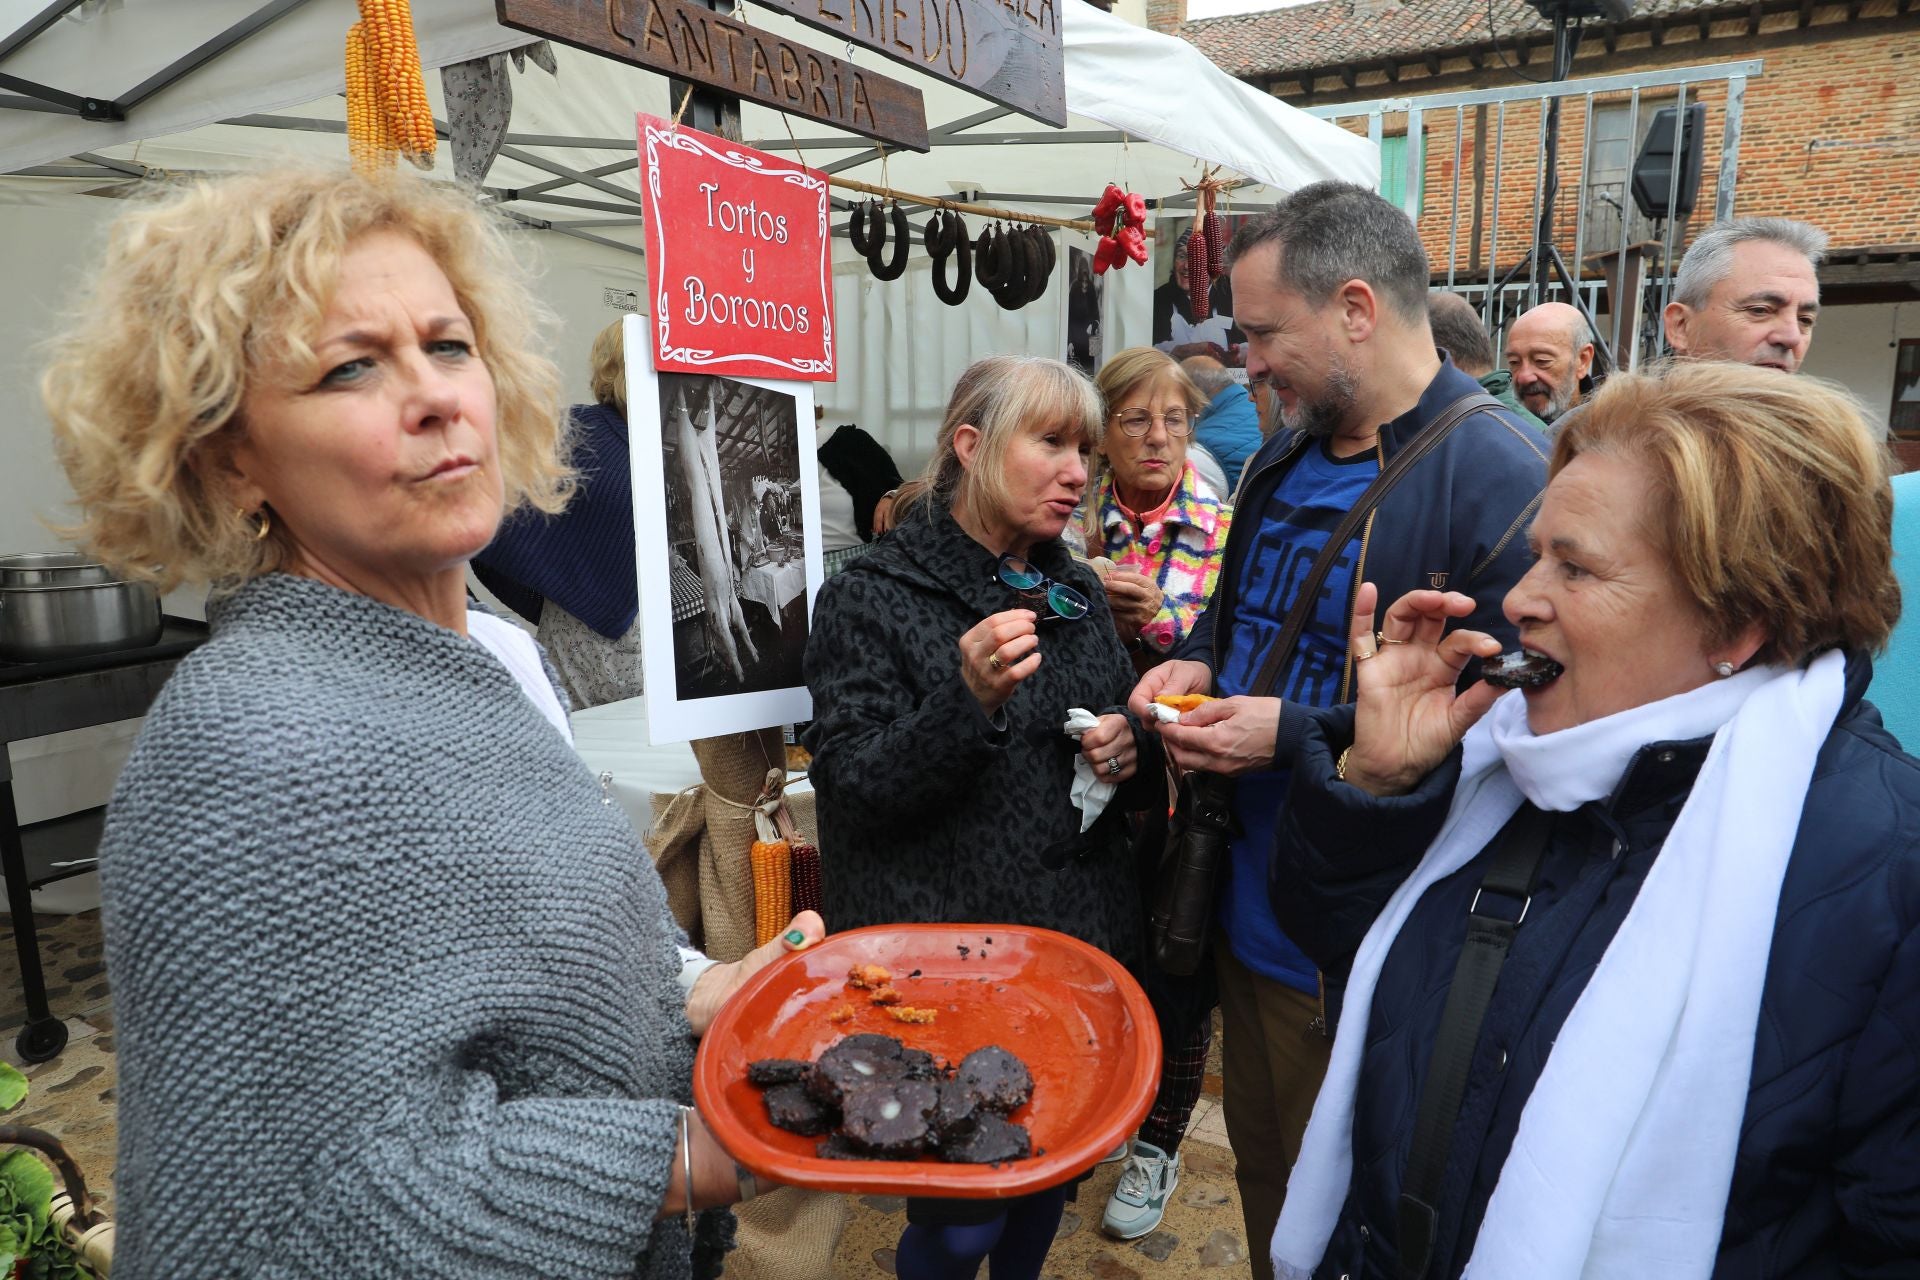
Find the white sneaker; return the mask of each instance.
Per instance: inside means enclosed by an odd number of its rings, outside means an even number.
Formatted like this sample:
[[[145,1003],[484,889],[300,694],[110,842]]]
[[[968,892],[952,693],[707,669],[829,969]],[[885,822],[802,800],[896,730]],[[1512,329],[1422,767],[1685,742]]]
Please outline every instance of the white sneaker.
[[[1161,1224],[1169,1197],[1179,1182],[1179,1157],[1177,1152],[1170,1156],[1154,1145],[1136,1139],[1130,1158],[1108,1203],[1103,1217],[1102,1230],[1118,1239],[1129,1240],[1148,1235]]]
[[[1118,1162],[1129,1157],[1131,1153],[1133,1140],[1125,1137],[1116,1148],[1101,1159],[1098,1164],[1104,1165]]]

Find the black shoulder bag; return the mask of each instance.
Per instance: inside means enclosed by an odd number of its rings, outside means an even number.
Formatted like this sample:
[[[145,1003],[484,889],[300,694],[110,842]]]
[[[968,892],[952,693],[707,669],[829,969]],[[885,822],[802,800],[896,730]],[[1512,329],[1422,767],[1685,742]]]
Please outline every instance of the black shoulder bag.
[[[1469,907],[1465,942],[1455,969],[1416,1112],[1414,1132],[1399,1203],[1397,1237],[1400,1280],[1422,1280],[1431,1265],[1436,1240],[1440,1191],[1482,1024],[1514,937],[1527,914],[1550,831],[1551,815],[1525,803],[1502,831],[1491,864]],[[1515,904],[1506,914],[1497,909],[1492,898],[1504,898]]]
[[[1221,871],[1226,864],[1232,829],[1232,778],[1197,770],[1182,780],[1155,880],[1149,923],[1151,945],[1157,963],[1168,974],[1187,976],[1197,972],[1204,958]],[[1246,692],[1251,697],[1269,697],[1294,652],[1322,586],[1342,551],[1376,507],[1412,467],[1433,451],[1466,417],[1481,409],[1503,407],[1494,398],[1479,390],[1452,403],[1391,460],[1334,529],[1294,599],[1279,636]]]

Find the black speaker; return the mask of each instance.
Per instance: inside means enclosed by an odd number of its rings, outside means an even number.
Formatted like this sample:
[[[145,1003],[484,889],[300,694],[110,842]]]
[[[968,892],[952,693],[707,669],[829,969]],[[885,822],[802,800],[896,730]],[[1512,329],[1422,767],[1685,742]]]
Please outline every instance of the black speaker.
[[[1668,106],[1655,112],[1645,141],[1633,165],[1631,187],[1633,199],[1642,215],[1653,220],[1666,219],[1669,211],[1669,185],[1675,171],[1673,162],[1676,107]],[[1685,122],[1678,145],[1681,153],[1678,169],[1679,190],[1673,197],[1672,216],[1685,219],[1694,210],[1701,181],[1706,110],[1705,104],[1696,102],[1687,105]]]
[[[1630,16],[1635,0],[1528,0],[1529,5],[1550,22],[1557,16],[1564,16],[1570,20],[1592,18],[1610,22],[1623,22]]]

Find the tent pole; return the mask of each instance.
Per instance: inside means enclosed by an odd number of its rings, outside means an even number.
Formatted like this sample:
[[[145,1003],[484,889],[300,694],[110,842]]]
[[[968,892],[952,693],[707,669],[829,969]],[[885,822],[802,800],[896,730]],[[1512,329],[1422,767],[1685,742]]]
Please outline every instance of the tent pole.
[[[1096,229],[1091,219],[1066,219],[910,193],[837,176],[830,176],[828,180],[832,186],[878,196],[907,201],[930,208],[938,208],[1006,221],[1057,226],[1090,232]]]

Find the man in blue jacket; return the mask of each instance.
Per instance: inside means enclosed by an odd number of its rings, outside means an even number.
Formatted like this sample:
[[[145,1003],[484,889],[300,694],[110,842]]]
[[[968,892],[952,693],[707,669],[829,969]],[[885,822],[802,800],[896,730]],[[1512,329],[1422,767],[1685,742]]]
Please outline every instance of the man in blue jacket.
[[[1158,694],[1201,693],[1220,697],[1159,730],[1179,766],[1234,777],[1236,833],[1218,907],[1214,950],[1224,1024],[1224,1102],[1255,1277],[1271,1277],[1268,1245],[1331,1046],[1317,972],[1275,921],[1266,890],[1276,820],[1308,711],[1353,699],[1353,660],[1347,646],[1353,596],[1362,581],[1373,581],[1387,602],[1416,587],[1443,587],[1472,594],[1480,607],[1460,625],[1514,639],[1500,604],[1528,565],[1524,534],[1546,481],[1544,441],[1436,350],[1427,319],[1428,261],[1414,227],[1397,207],[1361,186],[1326,181],[1302,189],[1240,229],[1228,253],[1238,325],[1247,336],[1247,371],[1273,390],[1284,426],[1247,463],[1219,587],[1187,641],[1138,685],[1129,704],[1138,716]],[[1339,524],[1396,456],[1417,442],[1422,450],[1338,549],[1270,696],[1246,696],[1315,564]],[[1469,399],[1474,409],[1438,444],[1422,431]]]
[[[1225,475],[1226,489],[1221,496],[1229,499],[1237,488],[1245,463],[1263,442],[1257,409],[1247,389],[1239,384],[1218,359],[1210,356],[1191,356],[1180,363],[1209,402],[1195,422],[1194,439],[1218,461]]]

